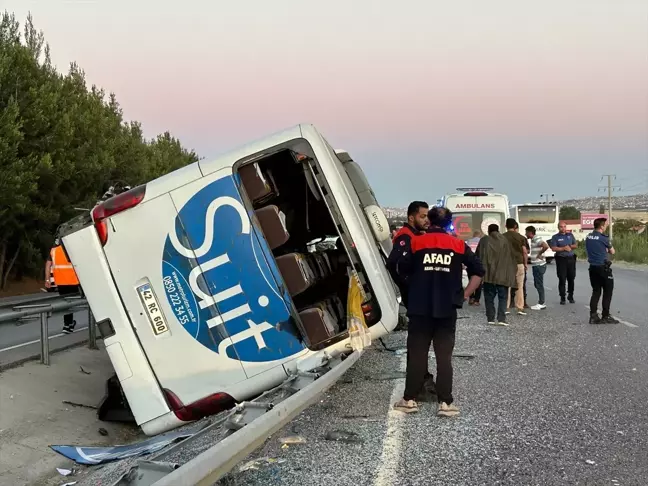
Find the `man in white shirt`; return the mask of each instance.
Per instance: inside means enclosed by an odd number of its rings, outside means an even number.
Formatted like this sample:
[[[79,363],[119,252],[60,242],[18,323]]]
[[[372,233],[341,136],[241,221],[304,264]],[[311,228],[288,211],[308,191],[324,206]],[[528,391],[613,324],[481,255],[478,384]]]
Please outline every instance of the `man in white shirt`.
[[[544,275],[546,271],[546,261],[544,256],[544,252],[549,249],[549,245],[541,237],[536,235],[536,230],[534,226],[528,226],[526,229],[526,235],[529,240],[530,250],[529,258],[532,266],[532,270],[534,281],[534,286],[538,292],[539,298],[538,304],[531,307],[531,309],[536,310],[546,309],[545,300]]]

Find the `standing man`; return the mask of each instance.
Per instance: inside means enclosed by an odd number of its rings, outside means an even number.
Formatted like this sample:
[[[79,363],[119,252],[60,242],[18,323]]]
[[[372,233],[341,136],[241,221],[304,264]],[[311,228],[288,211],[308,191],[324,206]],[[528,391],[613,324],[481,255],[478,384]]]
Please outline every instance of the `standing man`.
[[[402,304],[407,310],[409,301],[409,292],[407,275],[403,275],[399,270],[399,263],[401,259],[411,253],[411,246],[412,238],[425,233],[429,225],[428,215],[429,205],[423,201],[414,201],[409,204],[407,212],[408,221],[396,234],[393,240],[393,247],[387,261],[387,268],[400,291]],[[427,401],[432,400],[436,392],[435,384],[433,375],[428,372],[425,377],[424,384],[421,388],[421,392],[418,397],[420,401]]]
[[[500,233],[498,224],[491,224],[488,228],[488,236],[481,239],[477,251],[477,255],[485,270],[483,289],[488,323],[494,325],[507,326],[506,317],[507,296],[511,287],[515,285],[516,280],[517,266],[509,240]],[[495,298],[498,297],[497,318],[496,320]]]
[[[615,324],[619,322],[610,315],[610,308],[614,285],[614,281],[612,273],[611,262],[607,255],[615,255],[615,250],[608,237],[604,233],[608,226],[608,222],[606,218],[597,218],[594,222],[594,231],[586,237],[585,246],[589,265],[589,275],[592,288],[592,294],[590,302],[590,324]],[[599,318],[597,310],[601,292],[603,293],[602,308],[602,314]]]
[[[576,270],[576,256],[574,252],[578,245],[576,240],[572,233],[568,233],[566,227],[566,223],[562,220],[559,224],[559,232],[550,239],[549,245],[555,253],[554,259],[556,263],[556,267],[559,284],[560,305],[566,305],[566,296],[571,304],[575,303],[574,297],[574,293]],[[567,284],[567,295],[566,292],[566,282]]]
[[[400,269],[409,276],[410,298],[408,310],[410,321],[407,340],[408,357],[405,389],[403,398],[394,405],[394,409],[408,413],[417,412],[418,406],[415,400],[423,384],[428,366],[428,357],[431,342],[436,356],[437,374],[438,416],[452,417],[459,414],[459,409],[454,405],[452,391],[453,380],[452,357],[455,341],[457,310],[479,285],[484,272],[479,261],[465,242],[446,233],[452,222],[452,214],[447,208],[435,207],[429,211],[430,228],[427,233],[413,239],[411,251],[400,261]],[[472,277],[466,289],[462,285],[462,265],[466,266]]]
[[[50,275],[53,275],[54,282],[58,289],[59,295],[64,296],[77,294],[79,291],[79,281],[75,271],[61,243],[59,238],[56,238],[54,246],[50,251],[45,267],[45,287],[49,289],[51,286]],[[64,324],[62,332],[66,334],[72,333],[76,325],[73,314],[71,312],[64,315]]]
[[[398,264],[400,259],[411,251],[411,241],[414,236],[422,234],[426,231],[429,226],[429,222],[427,217],[429,206],[426,202],[420,201],[415,201],[409,204],[407,211],[407,222],[396,234],[393,240],[393,247],[387,261],[387,269],[400,290],[403,305],[407,308],[408,304],[408,294],[407,277],[398,273]]]
[[[524,311],[525,303],[525,298],[524,291],[528,261],[527,241],[526,238],[519,234],[519,226],[515,219],[509,217],[506,221],[507,232],[504,235],[511,244],[516,265],[516,283],[515,287],[516,291],[510,290],[507,301],[507,308],[510,308],[511,300],[514,300],[518,315],[524,315],[528,314]]]
[[[536,310],[546,309],[545,300],[544,277],[546,270],[546,261],[543,255],[549,249],[549,245],[539,236],[536,235],[536,229],[533,225],[526,228],[526,235],[530,242],[530,258],[534,282],[534,286],[538,293],[538,303],[530,308]]]
[[[476,253],[479,243],[481,239],[482,235],[481,231],[474,231],[472,238],[466,241],[467,244],[474,253]],[[480,285],[474,292],[470,297],[469,301],[469,305],[475,306],[479,306],[482,292],[482,285]],[[473,275],[468,274],[469,280]]]

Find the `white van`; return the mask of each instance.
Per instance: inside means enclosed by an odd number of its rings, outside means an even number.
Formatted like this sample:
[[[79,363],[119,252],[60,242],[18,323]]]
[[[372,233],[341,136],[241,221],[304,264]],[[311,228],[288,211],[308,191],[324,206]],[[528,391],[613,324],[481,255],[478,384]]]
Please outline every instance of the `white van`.
[[[449,194],[444,197],[444,205],[452,211],[454,231],[458,237],[464,240],[473,238],[474,231],[478,231],[487,236],[488,225],[493,224],[498,224],[501,232],[505,231],[504,227],[506,220],[509,216],[509,204],[508,197],[504,194],[491,192],[493,188],[457,188],[457,193]]]
[[[351,351],[346,324],[346,299],[349,282],[348,271],[356,272],[367,295],[362,309],[373,340],[392,331],[398,322],[398,304],[393,284],[383,262],[390,250],[389,227],[359,167],[345,151],[337,154],[313,125],[299,125],[233,151],[211,161],[200,161],[96,205],[85,225],[70,226],[62,240],[80,280],[133,417],[147,435],[153,435],[232,406],[234,402],[246,400],[284,381],[289,373],[314,367],[319,358]]]
[[[516,219],[520,227],[520,232],[524,234],[526,226],[534,226],[536,229],[536,234],[544,240],[548,242],[558,231],[560,207],[557,203],[525,203],[511,206],[510,210],[512,217]],[[550,247],[544,254],[547,263],[551,263],[555,255]]]

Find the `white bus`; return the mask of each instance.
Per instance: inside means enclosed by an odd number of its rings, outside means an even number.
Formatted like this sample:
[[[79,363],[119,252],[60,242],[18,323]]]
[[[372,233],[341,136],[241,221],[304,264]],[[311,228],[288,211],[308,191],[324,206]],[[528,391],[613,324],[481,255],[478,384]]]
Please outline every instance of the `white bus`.
[[[147,435],[153,435],[222,410],[282,383],[289,374],[314,368],[327,359],[351,351],[346,302],[350,274],[361,282],[365,298],[362,309],[372,340],[391,332],[397,326],[399,307],[394,285],[383,263],[391,247],[389,225],[359,167],[344,150],[337,153],[312,125],[298,125],[208,161],[200,161],[116,196],[96,206],[85,222],[68,229],[62,240],[74,266],[118,378],[118,392],[127,398],[129,412]]]
[[[460,239],[467,240],[472,238],[477,231],[486,236],[489,224],[497,224],[503,233],[506,220],[509,216],[509,198],[504,194],[492,192],[493,188],[457,188],[458,193],[448,194],[443,198],[443,205],[453,212],[453,225],[455,233]]]
[[[536,234],[547,241],[558,232],[559,215],[560,209],[559,205],[553,202],[545,203],[529,203],[514,205],[510,208],[511,217],[515,218],[519,225],[521,234],[525,232],[525,228],[533,225],[536,229]],[[549,249],[544,253],[547,263],[551,263],[554,257],[554,252]]]

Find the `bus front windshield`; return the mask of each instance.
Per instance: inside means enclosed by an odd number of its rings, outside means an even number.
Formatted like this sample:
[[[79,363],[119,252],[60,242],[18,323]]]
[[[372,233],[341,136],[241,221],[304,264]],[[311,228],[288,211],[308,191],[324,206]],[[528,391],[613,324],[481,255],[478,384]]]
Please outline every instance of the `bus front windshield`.
[[[557,223],[557,210],[556,206],[523,206],[518,208],[518,219],[520,224],[553,224]]]
[[[490,224],[498,224],[501,232],[505,222],[505,214],[502,212],[488,212],[474,211],[472,212],[459,212],[453,213],[453,222],[454,230],[457,236],[464,241],[472,238],[475,232],[479,231],[481,236],[486,235]]]

